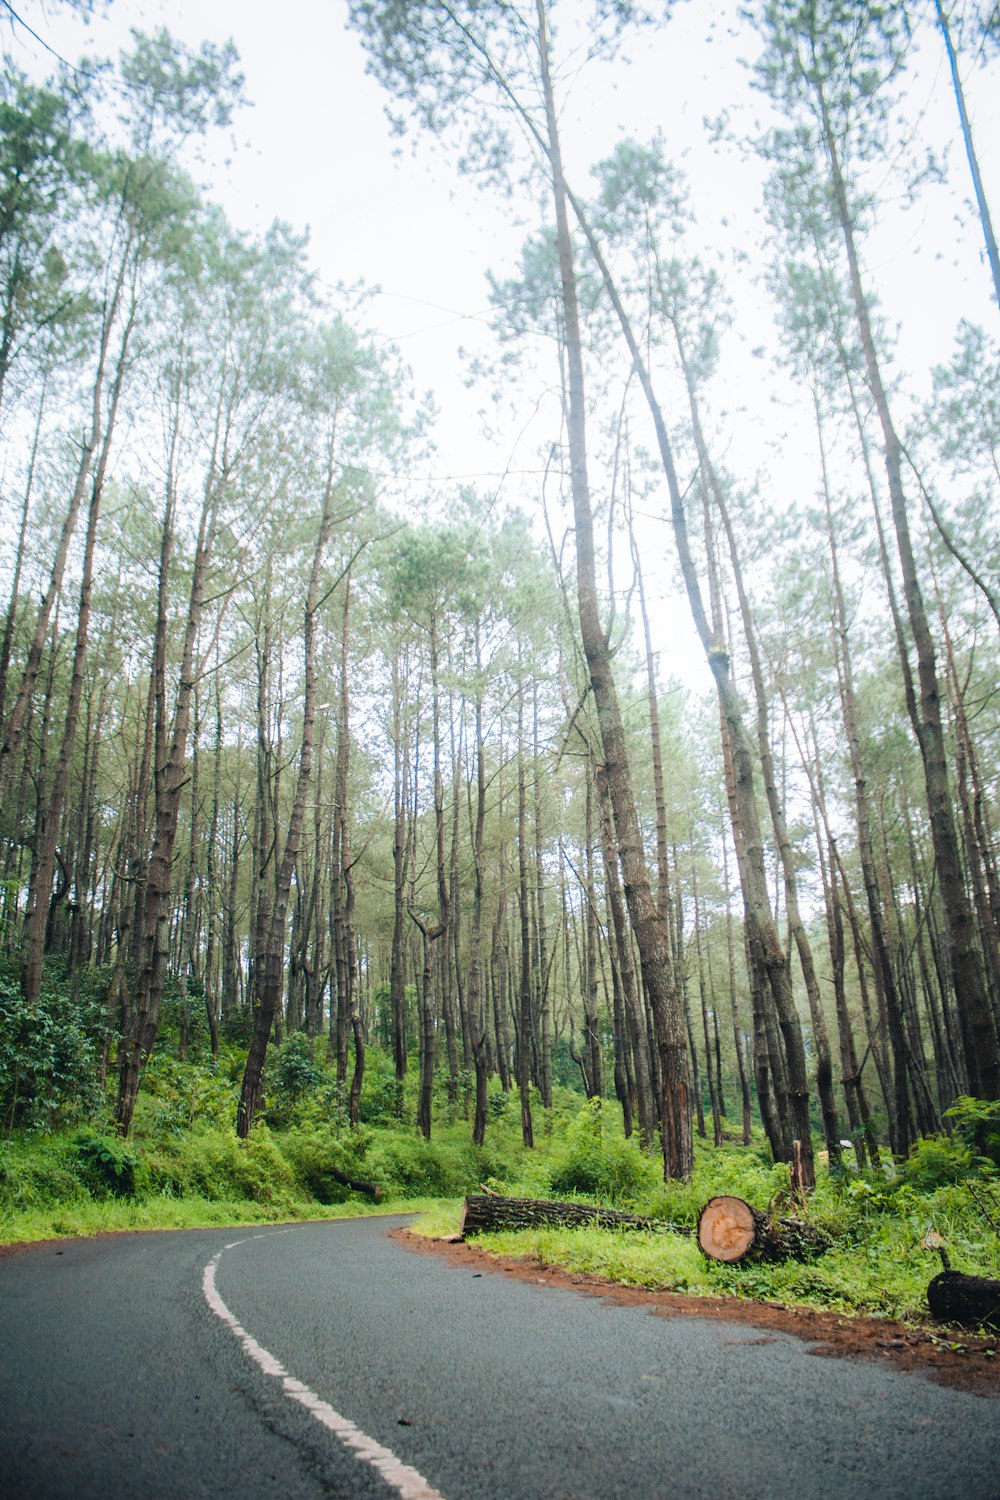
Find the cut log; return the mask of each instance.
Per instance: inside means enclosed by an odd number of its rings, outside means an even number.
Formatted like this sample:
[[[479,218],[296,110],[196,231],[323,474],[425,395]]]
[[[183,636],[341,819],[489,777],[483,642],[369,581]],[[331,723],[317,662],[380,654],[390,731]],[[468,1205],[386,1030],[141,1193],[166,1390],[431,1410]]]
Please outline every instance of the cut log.
[[[719,1196],[710,1200],[702,1210],[697,1227],[698,1244],[707,1258],[726,1263],[741,1263],[754,1260],[807,1260],[829,1248],[831,1241],[827,1234],[813,1225],[795,1218],[772,1219],[743,1200],[732,1196]]]
[[[1000,1280],[973,1276],[947,1269],[935,1276],[929,1284],[927,1295],[930,1312],[938,1321],[955,1323],[967,1327],[984,1326],[1000,1330]]]
[[[691,1228],[620,1211],[568,1202],[512,1198],[490,1193],[466,1196],[460,1227],[463,1236],[541,1227],[565,1228],[578,1227],[605,1227],[629,1230],[661,1231],[665,1229],[688,1234]]]

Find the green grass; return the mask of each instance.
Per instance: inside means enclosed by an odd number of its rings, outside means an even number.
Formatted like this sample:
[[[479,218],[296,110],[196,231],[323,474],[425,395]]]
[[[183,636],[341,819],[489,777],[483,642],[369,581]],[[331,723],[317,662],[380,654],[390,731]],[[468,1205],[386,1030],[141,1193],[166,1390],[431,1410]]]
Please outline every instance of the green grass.
[[[135,1201],[76,1202],[19,1212],[0,1222],[0,1245],[119,1232],[227,1227],[335,1219],[391,1213],[420,1213],[436,1207],[431,1199],[400,1200],[387,1206],[364,1198],[337,1205],[319,1205],[314,1201],[291,1201],[268,1206],[244,1200],[237,1201],[213,1200],[197,1197],[180,1199],[154,1195]]]

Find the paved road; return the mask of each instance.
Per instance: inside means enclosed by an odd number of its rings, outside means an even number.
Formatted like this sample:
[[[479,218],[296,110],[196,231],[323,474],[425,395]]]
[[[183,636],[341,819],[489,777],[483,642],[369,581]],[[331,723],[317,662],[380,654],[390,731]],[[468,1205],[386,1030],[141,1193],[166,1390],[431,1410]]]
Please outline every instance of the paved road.
[[[133,1235],[34,1247],[0,1258],[0,1496],[14,1500],[157,1500],[408,1496],[437,1495],[446,1500],[691,1500],[904,1498],[912,1500],[1000,1500],[1000,1410],[993,1400],[938,1388],[920,1376],[813,1355],[793,1337],[699,1318],[658,1319],[643,1311],[412,1255],[384,1233],[401,1220],[381,1219],[279,1228]]]

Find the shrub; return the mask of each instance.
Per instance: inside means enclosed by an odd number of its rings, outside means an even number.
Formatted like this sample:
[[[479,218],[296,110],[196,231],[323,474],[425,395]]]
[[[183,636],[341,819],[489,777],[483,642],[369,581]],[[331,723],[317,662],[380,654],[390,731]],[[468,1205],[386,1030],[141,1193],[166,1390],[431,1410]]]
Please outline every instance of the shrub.
[[[150,1101],[150,1107],[143,1110],[143,1121],[147,1131],[154,1135],[180,1135],[198,1124],[208,1124],[223,1129],[235,1122],[239,1088],[217,1063],[185,1063],[161,1053],[150,1057],[143,1074],[143,1093]]]
[[[944,1136],[934,1136],[918,1140],[900,1170],[901,1180],[926,1193],[946,1184],[962,1181],[973,1173],[974,1165],[971,1150],[959,1140],[954,1140]]]
[[[972,1152],[994,1166],[1000,1167],[1000,1100],[988,1101],[962,1096],[944,1113],[953,1120],[955,1134]]]
[[[501,1089],[495,1091],[490,1089],[487,1096],[487,1114],[490,1122],[496,1123],[502,1120],[507,1116],[510,1099],[509,1093]]]
[[[92,1197],[132,1198],[144,1187],[148,1185],[149,1174],[144,1162],[119,1139],[99,1135],[83,1134],[76,1138],[75,1153],[78,1176]]]
[[[68,1152],[65,1138],[36,1136],[0,1143],[0,1206],[11,1212],[39,1209],[85,1196],[84,1190]]]
[[[643,1156],[636,1142],[619,1138],[603,1128],[601,1099],[592,1099],[578,1114],[568,1133],[568,1151],[553,1173],[551,1183],[552,1191],[584,1193],[611,1202],[631,1200],[651,1189],[655,1180],[655,1168],[649,1158]]]
[[[346,1122],[344,1092],[327,1069],[314,1059],[314,1040],[303,1032],[294,1032],[288,1035],[280,1047],[269,1052],[264,1085],[266,1118],[270,1127],[284,1129],[294,1126],[322,1129],[327,1124],[337,1126]]]
[[[333,1173],[334,1169],[357,1180],[366,1179],[366,1171],[362,1169],[357,1153],[327,1133],[313,1131],[309,1133],[290,1132],[281,1139],[282,1154],[306,1192],[322,1204],[341,1203],[351,1196],[351,1190],[337,1180]]]
[[[268,1098],[266,1111],[268,1123],[278,1128],[294,1127],[306,1131],[316,1131],[320,1132],[346,1130],[349,1125],[344,1089],[326,1074],[326,1080],[313,1090],[302,1094],[295,1102],[287,1101],[283,1107],[280,1101],[276,1105]]]
[[[290,1202],[294,1195],[295,1181],[292,1168],[282,1155],[266,1127],[262,1125],[255,1128],[248,1140],[240,1142],[232,1129],[202,1129],[164,1140],[157,1149],[149,1153],[150,1180],[154,1191],[176,1197],[195,1195],[214,1201],[250,1200],[265,1205]]]
[[[364,1150],[365,1177],[382,1186],[385,1196],[459,1196],[473,1187],[477,1179],[472,1147],[461,1147],[394,1132],[381,1131]]]
[[[367,1049],[364,1080],[359,1107],[359,1119],[366,1123],[395,1124],[401,1117],[404,1104],[405,1084],[396,1079],[392,1056],[380,1048],[372,1046]]]
[[[101,1104],[96,1078],[96,1050],[75,1007],[67,996],[44,991],[37,1002],[29,1005],[24,999],[17,981],[10,974],[0,974],[0,1116],[8,1129],[18,1125],[46,1128],[92,1114]]]
[[[369,1084],[366,1073],[366,1080],[359,1105],[359,1120],[365,1123],[376,1124],[387,1124],[396,1122],[399,1118],[402,1106],[402,1085],[393,1077],[380,1075]]]

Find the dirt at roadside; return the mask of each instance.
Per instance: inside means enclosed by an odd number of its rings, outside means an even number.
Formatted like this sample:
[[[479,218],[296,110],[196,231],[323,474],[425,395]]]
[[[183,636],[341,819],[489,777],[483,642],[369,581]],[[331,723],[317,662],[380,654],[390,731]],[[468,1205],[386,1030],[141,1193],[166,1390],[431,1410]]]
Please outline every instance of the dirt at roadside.
[[[828,1357],[852,1357],[889,1362],[901,1370],[920,1373],[951,1388],[985,1397],[1000,1397],[1000,1338],[988,1340],[968,1335],[964,1330],[937,1325],[919,1327],[859,1316],[852,1317],[803,1308],[729,1298],[697,1297],[679,1293],[623,1286],[592,1274],[568,1272],[533,1258],[497,1257],[474,1245],[418,1235],[407,1229],[389,1231],[392,1237],[414,1252],[442,1256],[454,1265],[482,1273],[488,1271],[533,1283],[572,1290],[620,1305],[643,1307],[658,1316],[695,1316],[752,1325],[763,1331],[789,1333],[811,1344],[810,1353]]]

